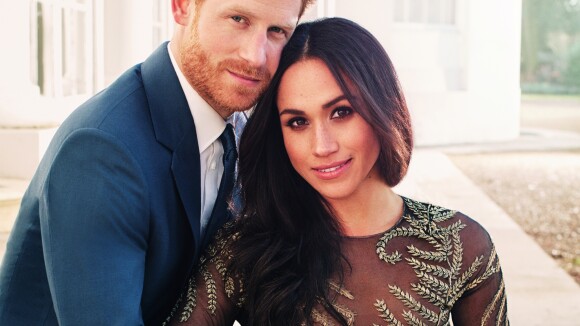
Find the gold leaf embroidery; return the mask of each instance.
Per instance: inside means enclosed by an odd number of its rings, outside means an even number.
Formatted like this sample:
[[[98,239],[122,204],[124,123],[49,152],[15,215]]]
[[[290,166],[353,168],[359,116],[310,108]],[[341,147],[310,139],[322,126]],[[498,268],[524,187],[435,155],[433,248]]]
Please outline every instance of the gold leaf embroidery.
[[[330,326],[334,325],[328,318],[317,310],[316,309],[312,309],[312,317],[314,321],[322,325],[323,326]]]
[[[182,310],[180,317],[180,322],[184,322],[188,320],[196,306],[196,300],[197,294],[196,285],[196,281],[194,277],[191,277],[188,282],[188,285],[186,293],[186,301],[185,305]]]
[[[403,326],[403,324],[395,318],[395,316],[390,312],[385,303],[384,300],[376,300],[376,301],[374,305],[376,308],[380,313],[380,317],[385,321],[389,323],[389,325],[402,326]]]
[[[462,272],[464,261],[463,244],[459,233],[466,226],[460,219],[447,226],[439,225],[454,216],[457,212],[433,205],[417,202],[404,197],[405,205],[412,214],[404,214],[403,219],[409,223],[408,227],[403,226],[390,230],[383,235],[377,243],[376,250],[378,258],[390,264],[396,264],[402,261],[402,254],[397,251],[391,253],[387,252],[387,245],[390,240],[399,237],[416,237],[425,241],[432,246],[432,251],[410,245],[406,249],[410,257],[403,258],[414,270],[419,282],[411,284],[412,293],[406,292],[394,285],[389,285],[390,292],[407,307],[412,310],[403,312],[403,317],[409,325],[423,325],[422,318],[431,322],[442,322],[448,324],[451,307],[463,294],[467,290],[473,288],[500,270],[499,263],[494,249],[492,251],[488,265],[482,274],[478,278],[473,278],[483,262],[483,256],[476,257],[466,270]],[[381,318],[391,324],[396,324],[396,317],[388,310],[384,301],[378,299],[375,306],[379,313]],[[416,300],[414,294],[441,309],[438,313],[424,306],[421,300]]]
[[[216,285],[212,275],[208,270],[205,265],[201,270],[205,282],[208,299],[208,309],[213,316],[217,308],[217,298]]]
[[[435,322],[438,320],[438,315],[434,312],[427,308],[417,300],[409,293],[404,291],[397,286],[389,285],[390,291],[396,297],[403,302],[404,305],[416,312],[420,313],[422,316],[430,321]]]
[[[351,326],[354,325],[355,318],[356,314],[352,311],[346,307],[338,304],[333,304],[333,306],[346,320],[347,321],[347,325]]]
[[[354,296],[347,290],[335,283],[336,282],[329,281],[329,287],[341,295],[351,300],[354,300]]]

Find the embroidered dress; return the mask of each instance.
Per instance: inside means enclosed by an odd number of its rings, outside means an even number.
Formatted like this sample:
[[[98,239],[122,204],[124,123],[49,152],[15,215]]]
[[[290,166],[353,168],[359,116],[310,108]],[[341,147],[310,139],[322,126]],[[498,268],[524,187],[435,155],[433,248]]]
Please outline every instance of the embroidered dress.
[[[403,197],[405,206],[403,215],[395,226],[383,233],[362,237],[343,237],[342,248],[350,264],[344,267],[344,278],[342,286],[335,280],[328,280],[329,290],[337,294],[333,305],[339,313],[343,315],[350,325],[449,325],[452,318],[454,325],[508,325],[505,289],[499,260],[489,235],[478,223],[461,213]],[[227,274],[226,264],[232,257],[228,246],[235,245],[237,234],[226,236],[227,231],[219,233],[181,297],[168,320],[170,324],[201,325],[231,325],[235,319],[245,320],[244,291],[244,277]],[[320,306],[311,311],[316,325],[338,325],[336,321]]]

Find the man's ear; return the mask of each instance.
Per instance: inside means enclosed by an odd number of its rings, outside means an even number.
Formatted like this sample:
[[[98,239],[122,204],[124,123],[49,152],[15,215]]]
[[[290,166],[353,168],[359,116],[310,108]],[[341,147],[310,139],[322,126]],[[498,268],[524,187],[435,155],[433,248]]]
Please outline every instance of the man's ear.
[[[174,19],[176,23],[182,25],[187,26],[190,20],[190,16],[194,14],[195,0],[172,0],[172,11]]]

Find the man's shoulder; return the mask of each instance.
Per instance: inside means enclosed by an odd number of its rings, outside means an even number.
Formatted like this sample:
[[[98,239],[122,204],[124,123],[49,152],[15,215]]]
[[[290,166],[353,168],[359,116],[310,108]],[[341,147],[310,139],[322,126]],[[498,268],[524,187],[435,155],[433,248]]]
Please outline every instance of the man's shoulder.
[[[49,156],[57,153],[67,144],[85,144],[84,147],[95,141],[94,138],[108,138],[107,142],[113,142],[125,148],[136,157],[154,155],[160,155],[155,149],[157,145],[147,98],[140,76],[139,66],[136,66],[123,74],[111,85],[88,100],[71,113],[67,119],[62,123],[54,137],[47,152]],[[74,136],[75,142],[67,142],[73,138]]]
[[[130,116],[134,115],[133,110],[147,108],[147,99],[140,73],[140,66],[138,65],[127,71],[109,86],[101,91],[79,106],[64,123],[64,125],[71,123],[91,127],[99,127],[106,119],[112,115],[126,115]]]

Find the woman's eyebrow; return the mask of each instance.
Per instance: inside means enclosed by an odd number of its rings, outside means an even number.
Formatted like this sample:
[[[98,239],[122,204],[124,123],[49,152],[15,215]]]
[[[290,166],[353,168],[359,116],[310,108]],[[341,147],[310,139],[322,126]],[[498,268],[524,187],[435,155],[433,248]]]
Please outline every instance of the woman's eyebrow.
[[[341,95],[328,102],[322,106],[325,110],[326,109],[343,100],[347,99],[345,95]]]
[[[324,104],[322,106],[323,109],[327,109],[339,102],[347,99],[345,95],[340,95],[335,98]],[[288,108],[283,110],[279,113],[279,116],[282,116],[284,114],[303,115],[306,113],[303,111],[298,109]]]
[[[296,109],[288,108],[283,110],[279,113],[279,116],[282,116],[284,114],[301,115],[304,115],[304,111]]]

